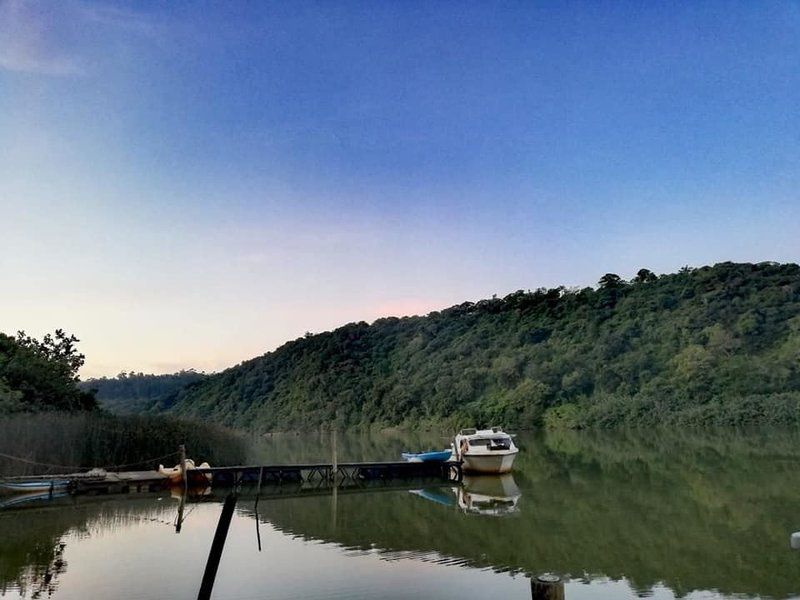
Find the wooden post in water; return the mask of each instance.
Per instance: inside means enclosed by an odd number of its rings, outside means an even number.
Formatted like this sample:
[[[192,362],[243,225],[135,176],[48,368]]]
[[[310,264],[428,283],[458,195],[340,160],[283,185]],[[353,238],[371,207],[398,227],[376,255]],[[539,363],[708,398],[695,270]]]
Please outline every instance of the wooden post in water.
[[[259,476],[258,483],[257,492],[254,505],[254,509],[256,528],[257,542],[258,546],[258,550],[260,553],[262,549],[261,545],[260,528],[258,510],[258,505],[263,478],[264,467],[262,466],[259,471]]]
[[[264,467],[262,466],[259,471],[259,475],[257,487],[257,493],[255,501],[255,506],[257,507],[260,494],[262,486],[263,479]]]
[[[331,503],[331,524],[332,534],[336,533],[337,526],[338,504],[338,486],[334,485],[332,490]]]
[[[550,574],[543,574],[531,578],[531,596],[532,600],[564,600],[565,596],[564,588],[564,584],[562,580],[559,576]]]
[[[184,516],[185,504],[187,494],[185,488],[181,495],[179,503],[178,512],[175,523],[175,532],[180,533]]]
[[[197,600],[210,600],[212,591],[225,543],[237,500],[237,496],[233,491],[225,499],[220,517],[209,554]]]
[[[337,443],[337,434],[335,426],[332,430],[332,463],[331,478],[335,486],[338,470]]]
[[[184,494],[188,489],[188,483],[186,469],[186,452],[185,447],[182,443],[179,447],[179,465],[181,477],[184,485]]]

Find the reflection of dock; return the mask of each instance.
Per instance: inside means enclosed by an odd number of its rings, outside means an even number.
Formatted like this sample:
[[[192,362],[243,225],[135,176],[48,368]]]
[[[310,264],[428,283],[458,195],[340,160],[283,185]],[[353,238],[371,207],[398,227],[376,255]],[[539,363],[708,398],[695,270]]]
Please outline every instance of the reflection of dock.
[[[318,487],[353,487],[371,483],[386,484],[396,481],[432,479],[451,482],[460,482],[462,478],[461,464],[457,462],[434,463],[384,462],[352,462],[348,463],[321,463],[290,465],[262,465],[198,468],[186,471],[189,486],[198,485],[205,486],[209,483],[207,475],[211,476],[211,485],[215,487],[230,487],[245,484],[256,484],[266,486],[280,486],[291,484]],[[130,471],[126,472],[108,472],[101,475],[92,475],[83,473],[7,478],[7,481],[25,481],[62,479],[69,481],[68,489],[75,494],[144,492],[164,489],[172,485],[169,477],[156,471]]]
[[[212,474],[212,485],[228,486],[249,483],[277,484],[290,483],[321,483],[338,486],[367,481],[385,481],[430,478],[457,482],[462,480],[461,464],[457,462],[353,462],[349,463],[324,463],[293,465],[251,466],[222,467],[190,470],[190,475]]]
[[[447,481],[462,481],[461,463],[347,463],[336,465],[303,465],[291,467],[256,467],[232,467],[224,469],[197,469],[202,472],[212,472],[214,483],[220,482],[233,486],[225,499],[209,553],[197,600],[210,600],[233,514],[241,492],[249,488],[239,486],[255,481],[255,497],[254,510],[258,548],[261,552],[261,539],[259,526],[258,505],[260,499],[300,497],[329,494],[331,498],[331,525],[336,528],[338,498],[339,493],[356,493],[380,490],[398,490],[397,484],[392,485],[392,481],[422,479],[437,476]],[[176,532],[180,532],[184,513],[185,494],[181,494],[176,523]]]

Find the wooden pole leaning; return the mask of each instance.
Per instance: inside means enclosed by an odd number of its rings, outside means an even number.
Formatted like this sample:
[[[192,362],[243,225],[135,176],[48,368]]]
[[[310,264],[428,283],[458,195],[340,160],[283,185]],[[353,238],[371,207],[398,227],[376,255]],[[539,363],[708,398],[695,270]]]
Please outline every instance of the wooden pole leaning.
[[[186,468],[186,452],[185,445],[181,444],[178,451],[179,455],[179,463],[180,473],[184,488],[184,495],[188,490],[188,480]]]
[[[226,496],[214,536],[198,594],[198,600],[210,600],[218,569],[234,510],[238,497],[234,490]]]

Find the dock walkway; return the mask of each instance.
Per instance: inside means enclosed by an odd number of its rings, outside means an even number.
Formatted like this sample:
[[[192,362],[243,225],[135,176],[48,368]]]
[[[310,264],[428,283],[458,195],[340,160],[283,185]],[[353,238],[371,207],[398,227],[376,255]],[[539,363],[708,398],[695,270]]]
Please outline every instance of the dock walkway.
[[[462,478],[462,466],[460,462],[449,461],[445,462],[365,462],[292,464],[284,465],[247,465],[190,469],[186,473],[189,487],[209,484],[213,487],[232,487],[242,485],[267,485],[300,484],[334,487],[352,486],[368,482],[381,482],[388,483],[399,480],[428,479],[450,482],[460,482]],[[93,473],[52,474],[45,475],[10,477],[5,481],[39,481],[68,480],[70,490],[77,494],[108,493],[125,493],[155,491],[169,487],[171,483],[168,476],[153,470]]]

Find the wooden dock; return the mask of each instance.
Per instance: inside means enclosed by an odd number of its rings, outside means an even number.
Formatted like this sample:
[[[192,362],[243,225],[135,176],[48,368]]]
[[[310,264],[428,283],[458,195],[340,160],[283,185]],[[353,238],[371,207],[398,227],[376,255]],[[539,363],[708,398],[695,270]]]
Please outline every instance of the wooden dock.
[[[269,486],[279,486],[287,484],[302,485],[306,487],[350,487],[373,483],[389,484],[395,482],[414,480],[432,480],[448,482],[460,482],[462,478],[462,466],[460,462],[373,462],[317,463],[286,465],[248,465],[191,469],[187,471],[187,483],[189,487],[207,486],[224,488],[244,485]],[[70,482],[68,488],[74,494],[132,493],[157,491],[175,485],[167,476],[155,471],[126,471],[97,474],[77,473],[68,474],[10,477],[5,481],[66,480]]]

